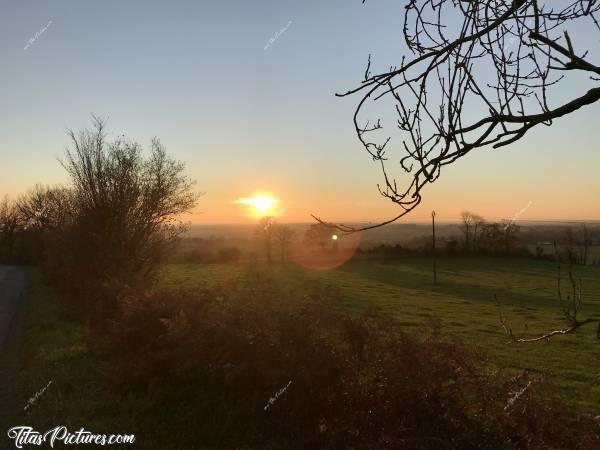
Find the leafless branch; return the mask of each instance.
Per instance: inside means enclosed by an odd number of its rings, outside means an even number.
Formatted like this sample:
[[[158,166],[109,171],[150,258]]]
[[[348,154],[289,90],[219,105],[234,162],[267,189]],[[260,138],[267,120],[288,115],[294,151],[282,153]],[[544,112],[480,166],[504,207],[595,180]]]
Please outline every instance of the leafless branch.
[[[361,95],[353,119],[358,140],[382,171],[382,184],[378,186],[379,193],[401,207],[395,217],[377,224],[361,227],[329,223],[314,216],[317,221],[333,226],[344,232],[354,232],[382,226],[400,219],[421,204],[423,188],[439,178],[443,166],[453,163],[473,150],[489,146],[497,148],[512,144],[539,125],[551,125],[554,120],[600,100],[600,87],[594,86],[600,72],[600,66],[591,61],[588,51],[579,51],[565,27],[590,21],[593,30],[600,31],[596,15],[600,9],[600,0],[574,0],[559,2],[547,0],[518,0],[508,1],[409,0],[405,8],[403,34],[406,45],[412,57],[402,56],[399,65],[375,74],[370,54],[362,83],[338,96]],[[384,121],[378,117],[374,125],[362,118],[367,106],[376,108],[386,100],[393,102],[399,136],[384,133]],[[574,72],[590,75],[591,85],[573,98],[557,104],[550,101],[553,88],[559,84],[576,83],[573,92],[582,84],[572,76]],[[398,180],[391,174],[388,165],[391,161],[400,163],[402,180]],[[403,156],[396,158],[391,156],[395,142]],[[458,22],[460,26],[447,26],[446,21],[453,24]],[[381,118],[381,107],[376,114]]]
[[[526,337],[516,337],[512,329],[507,323],[506,319],[502,313],[501,305],[496,295],[493,295],[498,306],[500,322],[507,336],[515,342],[524,343],[534,342],[546,340],[547,341],[556,336],[569,334],[589,324],[594,323],[598,323],[597,334],[597,338],[600,339],[600,318],[589,317],[582,320],[577,316],[583,304],[582,297],[582,281],[574,276],[572,266],[572,261],[569,257],[568,264],[568,278],[571,289],[570,293],[564,297],[563,293],[562,284],[561,261],[555,244],[555,252],[557,263],[557,295],[563,316],[567,324],[567,327],[543,333],[539,336],[530,338]]]

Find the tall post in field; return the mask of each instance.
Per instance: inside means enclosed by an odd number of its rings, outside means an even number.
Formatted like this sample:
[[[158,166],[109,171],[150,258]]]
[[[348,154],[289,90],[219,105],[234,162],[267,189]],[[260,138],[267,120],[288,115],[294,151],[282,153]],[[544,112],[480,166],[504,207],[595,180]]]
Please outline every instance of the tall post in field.
[[[433,281],[435,285],[437,282],[437,277],[436,256],[436,248],[435,227],[435,218],[436,214],[434,210],[431,214],[432,216],[432,243],[433,265]]]

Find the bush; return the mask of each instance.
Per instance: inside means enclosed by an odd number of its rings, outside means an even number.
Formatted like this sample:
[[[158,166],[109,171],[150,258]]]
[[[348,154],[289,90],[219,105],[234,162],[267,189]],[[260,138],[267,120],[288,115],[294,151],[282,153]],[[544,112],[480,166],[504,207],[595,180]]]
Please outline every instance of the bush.
[[[145,156],[140,145],[121,136],[111,141],[107,140],[104,120],[94,117],[93,128],[76,134],[70,130],[71,148],[67,149],[62,163],[70,178],[69,186],[59,188],[36,188],[20,200],[19,209],[28,225],[38,230],[44,237],[45,266],[50,277],[74,301],[89,310],[89,316],[101,322],[112,314],[116,307],[114,302],[122,289],[128,286],[148,286],[154,281],[158,268],[186,229],[179,218],[194,207],[198,197],[193,190],[194,183],[184,174],[184,164],[169,157],[158,139],[152,139],[150,153]]]
[[[525,382],[516,379],[501,383],[481,370],[477,358],[458,344],[434,335],[415,336],[403,332],[395,320],[371,310],[358,317],[342,314],[335,308],[336,292],[316,288],[309,292],[284,290],[271,280],[256,275],[219,288],[194,293],[174,292],[129,293],[119,304],[123,306],[104,345],[111,356],[111,390],[117,386],[145,408],[133,405],[131,421],[140,427],[139,435],[161,448],[169,442],[177,448],[207,447],[265,449],[385,449],[389,448],[424,449],[457,448],[463,449],[542,448],[592,448],[592,442],[598,445],[596,425],[587,419],[576,418],[566,407],[537,400],[533,394],[543,387],[537,383],[520,396],[508,411],[504,410],[511,392],[519,389]]]

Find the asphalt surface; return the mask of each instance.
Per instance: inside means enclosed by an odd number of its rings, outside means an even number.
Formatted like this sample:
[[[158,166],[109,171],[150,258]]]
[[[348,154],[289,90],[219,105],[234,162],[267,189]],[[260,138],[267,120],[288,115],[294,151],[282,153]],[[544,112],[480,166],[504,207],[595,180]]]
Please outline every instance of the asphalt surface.
[[[26,285],[26,276],[24,272],[16,267],[8,266],[0,266],[0,351],[2,349],[10,331],[12,322],[16,312],[18,305],[23,298]]]
[[[15,385],[17,380],[18,350],[15,344],[19,340],[21,329],[16,319],[17,305],[22,301],[27,283],[26,274],[19,268],[0,265],[0,450],[15,449],[14,441],[9,441],[6,433],[8,428],[20,424],[15,422],[16,412],[21,405],[16,405],[15,392]]]

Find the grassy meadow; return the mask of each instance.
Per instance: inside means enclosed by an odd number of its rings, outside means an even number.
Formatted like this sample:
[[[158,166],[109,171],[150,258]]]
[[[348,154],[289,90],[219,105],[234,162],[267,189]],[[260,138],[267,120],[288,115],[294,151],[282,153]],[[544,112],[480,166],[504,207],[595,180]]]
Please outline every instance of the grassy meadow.
[[[503,380],[528,370],[531,379],[541,378],[559,387],[553,393],[580,412],[596,416],[600,393],[597,381],[600,342],[593,327],[546,342],[518,344],[507,338],[502,329],[494,293],[500,299],[502,311],[517,335],[528,326],[530,335],[563,326],[556,294],[556,266],[552,262],[512,258],[459,258],[438,260],[438,284],[434,286],[431,277],[431,260],[412,257],[387,261],[353,260],[332,271],[307,270],[292,264],[170,264],[163,269],[159,282],[162,286],[189,292],[219,285],[231,285],[232,279],[253,286],[258,278],[276,285],[276,292],[304,295],[311,287],[332,289],[339,308],[352,314],[375,306],[394,316],[406,330],[430,334],[433,329],[440,329],[442,339],[459,339],[484,356],[487,371]],[[165,390],[159,386],[135,393],[119,388],[120,379],[111,378],[117,388],[107,388],[106,376],[111,373],[110,357],[101,348],[89,347],[88,327],[77,320],[70,310],[45,283],[39,272],[32,270],[27,298],[21,309],[23,339],[12,348],[21,358],[14,401],[23,407],[44,387],[49,386],[29,410],[21,409],[17,417],[0,417],[6,423],[16,420],[46,430],[58,422],[76,430],[84,425],[98,432],[134,432],[147,448],[176,449],[178,444],[167,445],[172,435],[160,425],[169,418],[155,411],[169,412],[163,406]],[[582,315],[600,315],[600,268],[596,266],[577,266],[575,274],[582,277],[585,301]],[[155,446],[147,434],[150,428],[158,440]],[[208,449],[214,447],[201,445],[193,448]]]
[[[431,260],[425,258],[408,258],[392,261],[351,261],[332,271],[310,271],[294,265],[248,266],[241,264],[171,264],[163,273],[161,283],[176,288],[198,288],[226,282],[234,278],[243,278],[251,272],[270,279],[293,291],[312,283],[330,286],[340,291],[340,308],[358,312],[361,308],[377,307],[396,316],[407,329],[429,331],[436,322],[447,336],[456,337],[482,353],[489,362],[490,370],[498,370],[498,376],[506,376],[527,370],[557,384],[564,400],[594,415],[600,400],[600,387],[596,382],[600,367],[598,358],[600,347],[594,324],[568,336],[559,336],[548,342],[517,344],[507,338],[501,326],[499,308],[516,335],[525,333],[532,338],[539,333],[564,327],[557,295],[556,266],[554,262],[512,258],[458,258],[438,260],[438,284],[432,285]],[[582,279],[584,304],[580,316],[600,316],[600,266],[576,266],[574,274]],[[567,295],[568,281],[563,272],[563,295]],[[494,294],[500,300],[500,308],[494,299]]]

